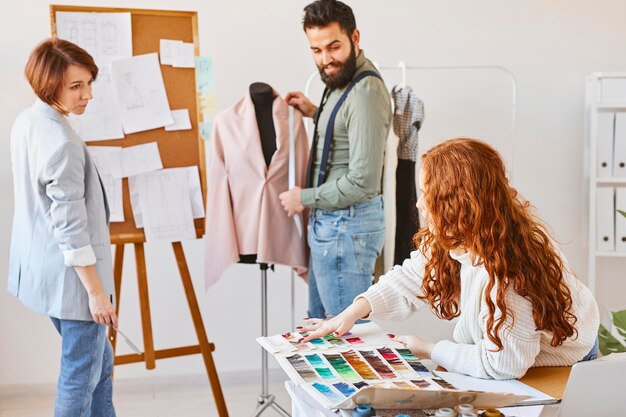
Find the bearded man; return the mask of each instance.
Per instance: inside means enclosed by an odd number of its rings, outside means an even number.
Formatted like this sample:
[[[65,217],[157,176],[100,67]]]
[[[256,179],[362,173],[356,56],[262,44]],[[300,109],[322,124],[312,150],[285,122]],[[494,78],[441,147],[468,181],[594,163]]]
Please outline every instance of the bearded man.
[[[311,209],[307,228],[310,251],[309,290],[309,318],[328,318],[338,314],[351,304],[354,298],[372,284],[376,258],[381,254],[384,238],[384,220],[381,185],[385,145],[392,119],[390,97],[380,74],[359,47],[360,34],[351,8],[342,2],[334,0],[317,0],[304,8],[303,28],[309,42],[312,54],[326,88],[318,108],[301,92],[289,92],[284,99],[316,123],[307,173],[307,188],[294,187],[280,195],[281,203],[289,215],[302,212],[306,207]]]

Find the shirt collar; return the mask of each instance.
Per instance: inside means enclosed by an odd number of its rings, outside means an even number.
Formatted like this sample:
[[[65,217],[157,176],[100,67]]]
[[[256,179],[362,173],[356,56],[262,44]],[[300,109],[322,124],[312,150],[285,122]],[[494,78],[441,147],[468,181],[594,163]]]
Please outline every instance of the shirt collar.
[[[362,68],[365,64],[367,60],[364,53],[362,49],[359,50],[359,55],[356,60],[356,65],[357,71]]]
[[[455,259],[456,260],[463,265],[473,265],[471,252],[468,251],[463,253],[457,254],[459,253],[456,254],[452,251],[449,252],[451,258]]]
[[[32,108],[44,114],[50,118],[61,122],[65,119],[62,113],[57,110],[50,105],[42,101],[42,100],[38,98],[34,104]]]

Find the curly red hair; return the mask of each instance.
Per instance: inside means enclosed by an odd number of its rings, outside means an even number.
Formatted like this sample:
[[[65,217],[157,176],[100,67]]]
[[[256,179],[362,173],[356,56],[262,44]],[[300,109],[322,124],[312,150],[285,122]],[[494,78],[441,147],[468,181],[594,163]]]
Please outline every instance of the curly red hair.
[[[508,317],[515,320],[505,301],[508,287],[531,302],[534,321],[538,330],[547,331],[552,334],[551,346],[558,346],[576,333],[576,318],[572,311],[572,297],[564,276],[564,264],[545,228],[531,213],[531,207],[508,182],[503,161],[497,151],[483,141],[467,138],[459,138],[446,141],[432,148],[422,156],[422,166],[425,202],[431,217],[432,227],[422,227],[414,237],[415,246],[428,258],[422,283],[422,300],[426,300],[440,318],[449,320],[459,315],[460,281],[460,264],[449,256],[449,251],[461,247],[472,253],[474,263],[484,265],[489,277],[484,296],[489,312],[486,324],[488,338],[502,351],[503,345],[499,335]],[[497,286],[495,304],[490,295]],[[496,318],[496,307],[502,313]]]

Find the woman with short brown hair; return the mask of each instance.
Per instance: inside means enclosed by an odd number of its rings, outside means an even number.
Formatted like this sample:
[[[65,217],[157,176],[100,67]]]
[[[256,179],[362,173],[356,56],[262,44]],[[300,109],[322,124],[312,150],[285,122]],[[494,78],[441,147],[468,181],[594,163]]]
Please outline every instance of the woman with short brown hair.
[[[90,54],[71,42],[53,38],[40,43],[32,52],[25,69],[26,76],[38,98],[33,106],[25,110],[17,117],[11,132],[11,154],[14,183],[14,211],[9,274],[9,291],[33,311],[49,316],[62,338],[62,358],[55,405],[55,417],[114,417],[115,411],[112,402],[112,381],[113,357],[111,345],[106,336],[106,325],[118,327],[113,301],[114,290],[106,198],[95,166],[83,142],[70,126],[66,116],[83,114],[91,97],[91,85],[99,72]]]

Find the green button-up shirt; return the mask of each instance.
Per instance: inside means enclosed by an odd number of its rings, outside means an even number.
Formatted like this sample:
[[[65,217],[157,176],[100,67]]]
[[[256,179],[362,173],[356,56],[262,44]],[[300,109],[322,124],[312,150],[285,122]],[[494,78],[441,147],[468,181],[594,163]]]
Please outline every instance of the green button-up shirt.
[[[316,184],[321,162],[326,130],[331,113],[345,89],[336,89],[330,93],[320,115],[317,127],[319,137],[314,157],[313,188],[302,189],[300,202],[307,207],[334,210],[344,208],[356,203],[366,201],[380,194],[385,144],[392,120],[391,103],[387,88],[381,80],[370,75],[357,83],[347,97],[336,116],[329,156],[326,180],[323,184]],[[357,70],[355,75],[367,70],[378,72],[361,50],[357,60]]]

